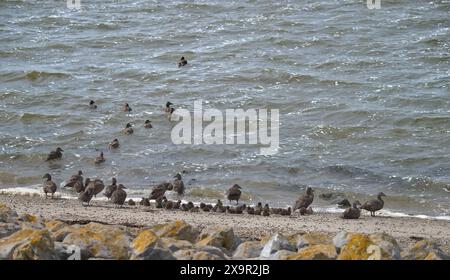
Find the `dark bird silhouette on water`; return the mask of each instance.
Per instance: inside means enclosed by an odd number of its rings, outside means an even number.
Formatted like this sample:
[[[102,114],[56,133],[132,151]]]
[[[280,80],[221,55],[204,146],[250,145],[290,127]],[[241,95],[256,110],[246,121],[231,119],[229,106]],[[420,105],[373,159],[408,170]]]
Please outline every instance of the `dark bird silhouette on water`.
[[[132,110],[128,103],[125,103],[123,111],[126,112],[131,112]]]
[[[51,151],[48,156],[46,160],[47,161],[55,160],[57,159],[61,159],[62,157],[62,153],[64,150],[59,147],[57,147],[55,151]]]
[[[53,182],[50,174],[47,173],[42,177],[46,179],[43,184],[43,190],[45,194],[45,198],[47,199],[47,194],[50,193],[53,200],[54,196],[55,191],[56,193],[57,187],[57,186],[55,182]]]
[[[228,189],[227,193],[227,197],[231,204],[232,199],[233,200],[235,200],[237,205],[241,196],[241,188],[238,184],[234,184],[231,188]]]
[[[152,125],[150,120],[146,120],[144,123],[144,128],[149,128],[147,129],[152,128]]]
[[[187,65],[187,61],[184,56],[182,56],[179,61],[178,63],[178,67],[181,67]]]
[[[355,201],[352,207],[348,207],[344,212],[343,211],[342,218],[347,219],[357,219],[360,217],[361,211],[358,207],[359,206],[362,204],[358,201]]]
[[[114,139],[113,141],[109,143],[109,149],[113,149],[118,148],[120,144],[119,143],[118,139]]]
[[[161,183],[158,185],[153,187],[152,191],[149,197],[149,199],[158,199],[164,196],[165,192],[168,190],[172,190],[173,188],[172,184],[168,182],[163,182],[165,183]]]
[[[105,160],[103,152],[100,152],[100,154],[97,158],[96,156],[95,163],[96,164],[100,164],[104,162],[105,162]]]
[[[97,109],[97,105],[96,105],[94,100],[90,100],[89,104],[89,108],[92,109]]]
[[[119,207],[122,207],[126,199],[127,195],[127,193],[123,190],[127,188],[125,187],[121,184],[119,184],[116,189],[113,193],[111,197],[111,202],[117,205],[119,205]]]
[[[179,195],[183,195],[185,191],[184,182],[183,184],[182,178],[180,173],[177,173],[174,177],[174,179],[172,183],[173,187],[173,191],[174,191]]]
[[[88,207],[91,200],[94,195],[94,189],[90,188],[91,189],[87,189],[79,194],[78,200],[82,203],[83,206],[87,206],[85,204],[86,202]]]
[[[114,191],[116,190],[117,186],[117,182],[116,178],[112,178],[112,184],[107,186],[105,189],[104,194],[104,196],[108,198],[108,200],[110,199]]]
[[[300,196],[296,201],[293,207],[292,211],[295,212],[297,209],[304,208],[306,209],[309,205],[311,205],[314,199],[314,190],[310,187],[309,186],[306,190],[306,194]]]
[[[167,114],[171,112],[171,105],[173,105],[173,103],[169,102],[167,102],[164,109],[165,113]]]
[[[129,135],[130,135],[134,133],[134,131],[131,124],[129,123],[127,123],[125,129],[123,130],[124,134]]]
[[[387,196],[382,192],[380,192],[377,197],[377,199],[371,200],[364,203],[360,208],[365,210],[370,211],[371,216],[373,217],[375,216],[375,212],[381,210],[384,206],[384,202],[382,199],[383,196]]]

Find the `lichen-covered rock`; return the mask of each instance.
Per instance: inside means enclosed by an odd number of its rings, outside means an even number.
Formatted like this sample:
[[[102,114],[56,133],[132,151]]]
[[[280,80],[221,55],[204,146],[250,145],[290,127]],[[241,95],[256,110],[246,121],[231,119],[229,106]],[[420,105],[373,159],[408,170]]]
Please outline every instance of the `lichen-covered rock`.
[[[280,250],[296,251],[296,249],[289,241],[286,237],[278,233],[277,233],[265,244],[261,252],[260,257],[264,258],[268,258],[269,257],[276,252]]]
[[[14,223],[18,217],[18,214],[13,210],[4,204],[1,204],[0,202],[0,222],[5,223]]]
[[[308,247],[304,247],[301,249],[295,254],[291,255],[286,258],[289,260],[331,260],[336,259],[337,255],[336,249],[335,249],[334,245],[330,244],[320,244],[316,245],[312,245]]]
[[[393,259],[397,260],[401,259],[401,249],[396,240],[391,236],[385,233],[377,233],[369,235],[369,237],[374,244],[381,248],[382,255],[382,259]]]
[[[196,241],[198,236],[198,232],[192,228],[193,227],[183,221],[179,220],[172,223],[167,224],[163,224],[157,225],[151,228],[156,234],[160,237],[172,238],[180,240],[186,240],[192,243]]]
[[[131,245],[132,250],[132,254],[130,259],[135,260],[166,260],[175,259],[170,250],[164,247],[162,242],[160,238],[150,229],[142,230],[138,235],[133,241]]]
[[[187,249],[191,249],[193,246],[193,244],[186,240],[179,240],[171,238],[161,238],[162,245],[166,248],[173,252],[180,250]]]
[[[21,226],[19,224],[15,223],[6,223],[0,222],[0,238],[2,238],[10,235],[20,230],[21,228]]]
[[[410,248],[405,252],[402,255],[403,258],[409,260],[449,260],[450,256],[444,252],[434,243],[428,240],[421,240],[416,243]]]
[[[216,254],[214,254],[210,252],[197,250],[198,249],[186,249],[184,250],[180,250],[175,252],[174,255],[175,256],[177,260],[224,260],[224,258]]]
[[[79,231],[82,226],[77,224],[73,225],[66,225],[60,224],[57,226],[56,224],[55,227],[49,230],[51,234],[55,241],[62,242],[67,235],[74,231]]]
[[[301,249],[305,247],[316,245],[325,244],[332,244],[333,242],[329,235],[329,234],[322,233],[318,232],[309,232],[311,233],[306,233],[298,237],[296,245],[297,249]]]
[[[81,259],[87,259],[92,257],[96,258],[115,259],[129,259],[130,251],[129,247],[131,238],[123,228],[118,226],[104,225],[92,222],[86,225],[78,227],[70,227],[70,231],[64,239],[63,243],[71,245],[78,245],[81,249]]]
[[[277,260],[286,260],[296,252],[285,250],[279,250],[267,258],[262,258],[260,259]]]
[[[332,240],[339,253],[338,259],[345,260],[385,260],[400,259],[400,248],[394,238],[384,233],[378,233],[370,235],[355,233],[340,233]]]
[[[196,246],[196,249],[199,251],[204,252],[215,255],[221,258],[222,259],[228,259],[228,257],[226,255],[220,248],[212,246],[204,246],[200,247]]]
[[[258,257],[261,253],[263,246],[260,241],[248,241],[240,244],[236,249],[233,254],[233,259],[243,259],[254,258]]]
[[[214,227],[216,228],[208,228],[203,230],[199,237],[199,240],[196,245],[200,247],[203,246],[213,246],[221,248],[225,248],[227,250],[233,250],[239,245],[240,241],[238,237],[234,235],[234,232],[232,228]]]
[[[17,221],[20,225],[22,229],[31,228],[37,229],[41,229],[45,228],[44,222],[42,218],[32,215],[26,213],[21,215],[17,218]]]
[[[61,242],[55,242],[55,252],[57,253],[59,261],[60,260],[81,260],[81,248],[78,246],[65,244]]]
[[[0,239],[0,259],[30,260],[54,260],[58,258],[54,247],[54,243],[50,236],[49,232],[47,230],[31,229],[22,229],[7,237]]]

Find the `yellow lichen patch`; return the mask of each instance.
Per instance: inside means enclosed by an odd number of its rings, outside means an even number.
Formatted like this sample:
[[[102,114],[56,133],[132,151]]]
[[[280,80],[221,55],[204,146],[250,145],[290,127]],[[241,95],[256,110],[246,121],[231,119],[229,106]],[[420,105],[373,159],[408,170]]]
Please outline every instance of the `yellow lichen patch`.
[[[301,249],[295,254],[287,257],[288,260],[326,260],[335,259],[337,255],[336,249],[335,249],[334,245],[328,244],[320,244],[318,245],[314,245]]]
[[[152,228],[153,231],[160,237],[164,237],[177,239],[182,240],[187,240],[191,242],[195,241],[197,237],[197,235],[193,230],[191,226],[185,222],[180,220],[176,220],[178,221],[164,225],[157,225]]]
[[[55,257],[53,240],[52,240],[48,231],[46,230],[27,229],[23,229],[6,238],[0,239],[0,248],[8,248],[8,252],[2,252],[6,254],[5,257],[16,259],[25,259],[29,260],[38,259],[54,259]]]
[[[339,260],[365,260],[369,258],[370,254],[367,250],[370,245],[373,245],[369,237],[362,234],[352,233],[347,236],[347,244],[342,247],[340,253],[338,257]]]
[[[0,204],[0,222],[13,222],[17,217],[17,213],[9,207],[4,204]]]
[[[38,217],[36,216],[34,216],[26,213],[24,214],[19,218],[23,221],[27,222],[34,223],[38,221]]]
[[[136,254],[141,254],[146,251],[149,247],[153,247],[158,244],[159,239],[157,235],[151,230],[147,229],[140,232],[137,237],[133,240],[132,244],[132,248],[133,248]]]
[[[51,232],[55,232],[69,225],[61,221],[55,220],[49,220],[51,221],[46,221],[44,224],[47,229]]]
[[[221,258],[219,256],[202,251],[201,251],[194,253],[192,257],[193,260],[220,260]]]
[[[298,241],[299,248],[304,247],[315,245],[324,244],[332,244],[332,240],[328,234],[326,234],[318,232],[309,232],[311,233],[306,233],[299,237],[298,238],[297,243]]]

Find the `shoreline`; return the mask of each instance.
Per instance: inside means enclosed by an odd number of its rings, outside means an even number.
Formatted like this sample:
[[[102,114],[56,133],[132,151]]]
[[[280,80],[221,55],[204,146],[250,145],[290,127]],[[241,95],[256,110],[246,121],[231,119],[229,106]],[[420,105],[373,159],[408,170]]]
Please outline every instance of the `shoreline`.
[[[124,205],[124,208],[116,208],[111,204],[105,201],[97,200],[92,201],[92,206],[83,208],[77,200],[63,198],[52,200],[37,196],[0,194],[0,202],[6,205],[21,214],[26,213],[41,217],[47,220],[59,220],[70,223],[77,223],[96,222],[114,225],[125,225],[129,227],[146,227],[181,220],[198,228],[202,229],[217,226],[233,228],[234,232],[244,240],[260,240],[266,236],[272,235],[276,232],[289,235],[301,232],[321,232],[326,234],[335,235],[342,231],[368,234],[384,232],[397,239],[403,249],[411,246],[421,239],[427,239],[437,244],[446,252],[450,252],[450,221],[442,220],[407,217],[396,217],[382,216],[372,217],[365,213],[358,220],[345,220],[340,218],[340,214],[334,213],[316,213],[306,216],[300,216],[297,212],[291,216],[272,215],[267,217],[244,214],[239,215],[209,212],[202,212],[194,213],[175,210],[155,209],[153,204],[149,207]]]

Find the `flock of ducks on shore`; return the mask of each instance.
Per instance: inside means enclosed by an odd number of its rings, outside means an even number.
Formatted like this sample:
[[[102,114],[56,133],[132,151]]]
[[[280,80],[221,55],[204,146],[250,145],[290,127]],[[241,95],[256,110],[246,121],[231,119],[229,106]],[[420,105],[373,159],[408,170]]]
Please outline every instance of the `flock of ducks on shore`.
[[[229,202],[236,201],[236,206],[225,206],[219,198],[216,205],[201,203],[197,206],[192,202],[183,203],[179,198],[177,201],[168,200],[165,195],[166,191],[171,191],[175,193],[180,197],[184,195],[185,189],[180,172],[173,177],[172,182],[164,182],[154,186],[148,198],[142,198],[139,204],[145,206],[151,206],[150,200],[155,200],[155,208],[178,209],[182,211],[199,212],[199,211],[235,214],[241,214],[245,212],[251,215],[258,215],[267,216],[274,214],[289,216],[297,210],[302,215],[314,214],[311,205],[314,199],[314,190],[310,187],[307,188],[305,194],[300,196],[295,202],[292,208],[272,208],[267,204],[263,205],[259,201],[256,206],[248,206],[244,204],[239,205],[239,201],[242,193],[241,188],[238,184],[234,184],[226,193],[227,198]],[[71,176],[64,185],[65,188],[71,188],[79,194],[78,199],[83,206],[88,206],[92,198],[103,191],[103,195],[115,205],[120,207],[125,203],[127,195],[124,184],[117,184],[116,178],[112,178],[112,183],[106,187],[102,180],[98,179],[91,180],[90,178],[83,179],[83,173],[80,169],[77,174]],[[362,205],[359,201],[355,201],[352,206],[349,201],[345,199],[338,203],[340,208],[345,208],[341,218],[348,219],[359,219],[362,209],[370,211],[371,216],[375,216],[375,212],[381,210],[385,204],[382,198],[385,194],[381,192],[376,199],[368,201]],[[46,199],[50,193],[52,200],[57,189],[57,185],[52,179],[51,175],[47,173],[42,177],[46,179],[43,184],[43,190],[45,194]],[[55,151],[51,151],[45,161],[57,160],[62,158],[63,149],[57,147]],[[164,109],[166,115],[169,119],[174,112],[173,103],[167,102]],[[134,130],[131,124],[127,123],[123,131],[124,134],[129,135],[133,134]],[[95,158],[95,164],[101,164],[105,162],[104,154],[101,151],[99,156]],[[109,149],[117,149],[120,145],[118,139],[114,139],[109,145]],[[186,66],[187,60],[182,56],[178,63],[178,67]],[[133,110],[128,103],[124,103],[123,112],[130,112]],[[98,109],[94,100],[90,100],[89,105],[89,109]],[[152,128],[151,120],[145,120],[144,124],[144,128]],[[129,205],[137,205],[131,198],[128,202]]]

